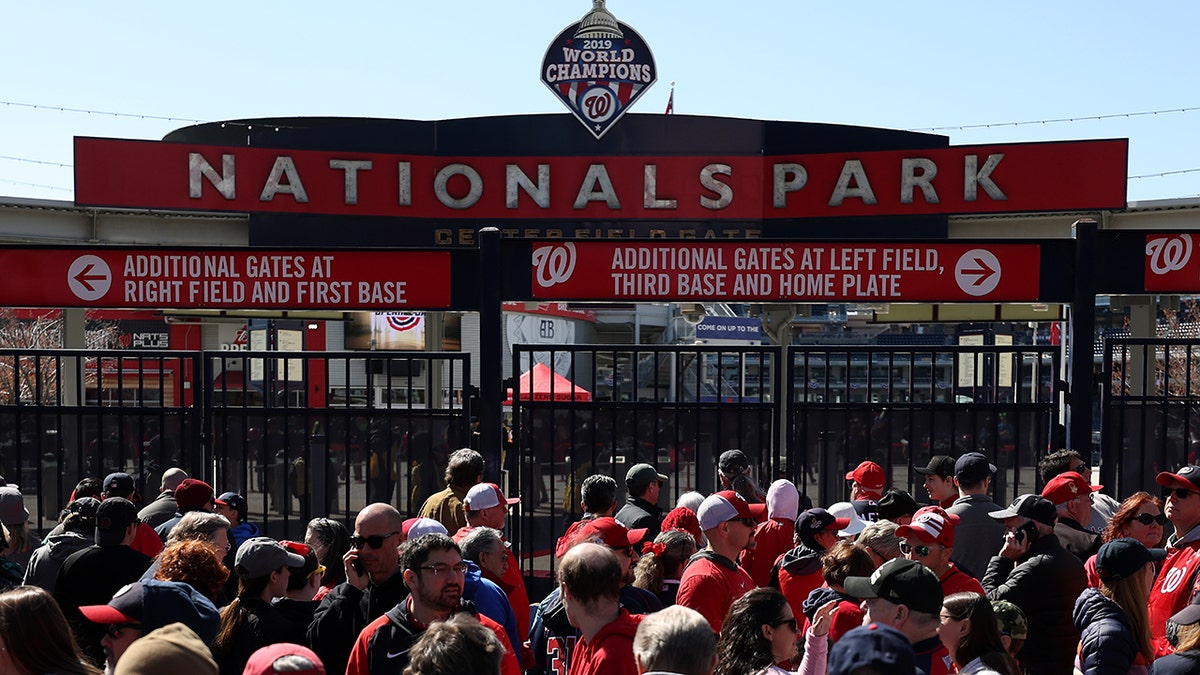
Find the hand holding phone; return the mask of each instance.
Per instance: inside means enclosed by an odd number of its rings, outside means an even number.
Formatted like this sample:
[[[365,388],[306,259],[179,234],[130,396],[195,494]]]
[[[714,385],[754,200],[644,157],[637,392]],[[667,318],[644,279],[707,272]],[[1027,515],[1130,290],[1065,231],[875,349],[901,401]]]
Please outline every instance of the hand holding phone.
[[[353,586],[360,590],[364,590],[368,584],[369,578],[364,569],[363,564],[358,557],[358,550],[352,548],[344,555],[343,560],[345,567],[347,581]]]

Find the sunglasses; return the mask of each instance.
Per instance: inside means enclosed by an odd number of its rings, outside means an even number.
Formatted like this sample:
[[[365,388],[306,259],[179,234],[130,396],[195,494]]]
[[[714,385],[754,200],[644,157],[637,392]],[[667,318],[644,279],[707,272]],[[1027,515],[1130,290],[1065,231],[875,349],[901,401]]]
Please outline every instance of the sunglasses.
[[[1131,519],[1146,526],[1156,523],[1160,526],[1165,526],[1168,520],[1165,516],[1161,514],[1154,516],[1148,513],[1143,513]]]
[[[770,624],[773,628],[777,628],[781,626],[788,626],[790,631],[794,633],[798,633],[798,624],[796,618],[789,619],[780,621]]]
[[[614,547],[610,546],[609,548],[616,553],[624,553],[628,557],[633,557],[635,552],[635,547],[632,545],[621,547]]]
[[[930,546],[926,545],[910,546],[906,541],[899,541],[899,548],[902,554],[913,554],[918,557],[925,557],[929,555],[931,550]]]
[[[114,640],[119,638],[122,631],[127,628],[140,628],[141,624],[132,622],[130,623],[121,623],[109,624],[106,632],[109,638]]]
[[[738,522],[749,527],[753,528],[757,528],[757,521],[752,518],[735,518],[730,522]]]
[[[1173,495],[1180,499],[1185,499],[1194,494],[1200,494],[1194,491],[1183,488],[1168,488],[1164,493],[1164,497],[1169,497]]]
[[[351,537],[350,542],[354,548],[359,549],[363,548],[364,544],[372,549],[381,549],[385,540],[400,533],[398,530],[390,533],[382,535],[374,535],[364,536],[356,534]]]

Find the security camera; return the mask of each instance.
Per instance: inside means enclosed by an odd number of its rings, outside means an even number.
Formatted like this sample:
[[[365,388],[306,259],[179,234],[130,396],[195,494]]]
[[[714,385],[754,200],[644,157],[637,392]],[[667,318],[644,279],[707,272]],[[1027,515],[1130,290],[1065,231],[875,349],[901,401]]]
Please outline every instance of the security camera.
[[[701,323],[708,314],[704,305],[700,303],[684,303],[680,305],[680,313],[684,320],[693,325]]]

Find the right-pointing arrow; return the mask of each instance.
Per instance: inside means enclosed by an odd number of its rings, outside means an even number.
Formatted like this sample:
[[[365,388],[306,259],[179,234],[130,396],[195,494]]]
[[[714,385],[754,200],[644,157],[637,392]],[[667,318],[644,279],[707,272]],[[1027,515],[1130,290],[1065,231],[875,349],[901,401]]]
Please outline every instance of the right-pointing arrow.
[[[983,284],[995,274],[996,270],[989,266],[982,258],[977,256],[971,259],[979,267],[973,268],[963,268],[960,273],[965,276],[973,276],[977,278],[972,283],[973,286],[979,286]]]

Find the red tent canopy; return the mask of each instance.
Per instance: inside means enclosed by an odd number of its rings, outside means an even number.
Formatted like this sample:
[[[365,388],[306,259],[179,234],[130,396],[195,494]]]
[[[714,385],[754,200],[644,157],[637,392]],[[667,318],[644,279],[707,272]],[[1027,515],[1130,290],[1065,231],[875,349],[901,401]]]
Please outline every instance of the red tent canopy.
[[[518,387],[522,401],[592,401],[592,396],[590,392],[574,384],[568,379],[554,372],[548,367],[541,363],[537,363],[520,377]],[[513,405],[513,391],[510,387],[507,391],[507,398],[503,405]]]

